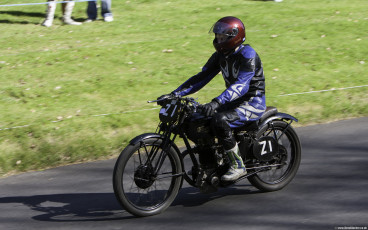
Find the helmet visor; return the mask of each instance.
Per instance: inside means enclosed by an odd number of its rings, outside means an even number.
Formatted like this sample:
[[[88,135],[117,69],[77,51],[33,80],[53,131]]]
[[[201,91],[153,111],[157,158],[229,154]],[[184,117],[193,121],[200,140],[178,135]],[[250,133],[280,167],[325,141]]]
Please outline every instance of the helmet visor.
[[[227,23],[220,22],[216,22],[211,28],[209,32],[209,33],[222,34],[232,37],[236,36],[237,35],[239,31],[237,27],[236,26],[234,27],[230,25]]]

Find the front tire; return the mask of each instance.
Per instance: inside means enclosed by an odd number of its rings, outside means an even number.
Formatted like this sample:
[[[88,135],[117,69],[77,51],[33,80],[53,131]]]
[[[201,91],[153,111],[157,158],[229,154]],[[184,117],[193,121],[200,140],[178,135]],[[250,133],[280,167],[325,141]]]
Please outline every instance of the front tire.
[[[301,147],[299,139],[294,129],[287,123],[283,121],[273,121],[262,128],[258,131],[257,135],[257,139],[265,136],[269,136],[275,138],[280,146],[280,149],[277,163],[285,164],[283,166],[277,167],[273,167],[268,170],[258,172],[252,176],[248,177],[249,182],[254,186],[260,190],[266,192],[274,191],[279,190],[283,188],[289,183],[290,183],[295,176],[299,167],[301,159]]]
[[[163,143],[162,138],[152,137],[127,146],[122,152],[116,162],[113,175],[113,186],[115,195],[119,202],[127,211],[136,216],[149,216],[159,214],[169,207],[177,195],[182,183],[182,166],[180,158],[178,154],[172,146],[166,151],[162,147]],[[164,158],[160,161],[160,156]],[[159,166],[161,162],[163,166]]]

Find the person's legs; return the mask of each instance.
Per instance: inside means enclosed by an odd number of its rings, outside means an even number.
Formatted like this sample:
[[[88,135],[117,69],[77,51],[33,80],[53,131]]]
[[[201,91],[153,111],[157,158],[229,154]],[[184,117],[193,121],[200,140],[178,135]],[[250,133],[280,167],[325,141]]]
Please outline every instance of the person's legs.
[[[46,12],[46,16],[44,22],[40,25],[44,26],[49,27],[52,25],[54,18],[55,11],[56,7],[56,4],[55,0],[49,0],[47,6]]]
[[[247,173],[242,159],[239,153],[239,149],[236,141],[233,135],[232,130],[230,126],[230,123],[240,119],[240,118],[235,110],[228,111],[222,112],[215,114],[211,122],[211,126],[214,130],[219,141],[223,145],[226,155],[230,162],[230,167],[227,173],[220,178],[225,181],[233,181],[246,174]]]
[[[215,133],[218,138],[219,142],[223,145],[225,152],[229,159],[231,164],[229,170],[221,179],[225,181],[233,181],[246,174],[245,166],[241,157],[239,153],[239,149],[236,141],[233,135],[232,128],[240,127],[244,125],[248,122],[259,120],[266,108],[265,103],[265,97],[253,97],[248,101],[244,102],[236,107],[232,109],[228,109],[222,112],[220,106],[220,112],[215,114],[211,122],[211,126],[214,130]]]
[[[111,0],[101,0],[101,14],[104,19],[106,22],[110,22],[113,21],[113,15],[111,11]]]
[[[211,127],[214,132],[218,138],[220,143],[221,144],[222,144],[225,150],[227,150],[231,149],[235,146],[236,142],[235,138],[233,137],[232,130],[230,126],[230,123],[234,122],[240,119],[238,115],[235,110],[229,110],[216,113],[215,114],[211,121]]]
[[[89,1],[87,6],[87,13],[88,19],[86,20],[92,20],[92,21],[97,19],[97,1]]]
[[[65,24],[72,25],[81,25],[82,23],[74,21],[71,17],[72,13],[75,3],[76,2],[69,2],[67,3],[62,3],[63,18],[62,19]]]

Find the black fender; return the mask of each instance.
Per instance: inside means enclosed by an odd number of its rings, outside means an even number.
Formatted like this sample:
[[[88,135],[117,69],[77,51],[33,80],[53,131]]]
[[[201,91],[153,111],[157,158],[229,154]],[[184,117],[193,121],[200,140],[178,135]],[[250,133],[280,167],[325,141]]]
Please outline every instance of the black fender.
[[[153,138],[164,139],[164,136],[160,134],[156,133],[146,133],[137,136],[130,141],[129,144],[134,145],[143,141],[147,139]],[[179,149],[175,143],[170,140],[171,144],[171,145],[178,154],[180,157],[181,161],[183,161],[182,158],[181,153]]]
[[[132,139],[129,143],[130,145],[134,145],[139,143],[147,139],[153,138],[162,139],[163,141],[164,137],[164,136],[160,134],[156,133],[145,133],[140,135],[139,135]],[[182,155],[179,149],[175,143],[170,140],[170,143],[171,145],[177,153],[179,157],[181,164],[181,166],[184,173],[184,163]],[[182,182],[180,183],[183,183],[183,179]],[[182,184],[181,185],[182,187]]]
[[[130,145],[134,145],[146,139],[153,138],[158,138],[163,139],[163,136],[157,133],[146,133],[139,135],[132,139],[129,143]]]
[[[270,122],[274,120],[291,120],[297,122],[298,122],[298,119],[294,117],[291,115],[284,113],[276,113],[276,114],[270,117],[265,120],[260,124],[259,125],[259,129],[260,129],[264,126],[268,124]]]

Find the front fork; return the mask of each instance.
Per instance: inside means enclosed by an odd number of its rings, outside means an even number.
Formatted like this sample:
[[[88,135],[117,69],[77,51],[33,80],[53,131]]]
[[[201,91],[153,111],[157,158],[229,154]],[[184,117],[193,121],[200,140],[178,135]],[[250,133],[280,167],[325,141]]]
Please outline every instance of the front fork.
[[[166,127],[165,126],[166,129],[162,128],[162,124],[158,127],[160,128],[158,132],[162,137],[162,141],[161,145],[155,148],[152,148],[151,152],[149,154],[149,158],[150,160],[154,159],[158,156],[157,163],[154,167],[154,173],[155,177],[156,177],[168,155],[168,153],[173,146],[176,151],[178,151],[176,147],[175,145],[174,147],[174,142],[178,134],[174,134],[172,138],[171,137],[173,133],[172,130],[172,126]],[[182,176],[184,172],[179,172],[179,173],[171,175],[171,177],[174,176]],[[161,152],[159,152],[160,147],[161,148]],[[180,159],[180,152],[178,152]],[[150,163],[152,164],[152,160]]]

